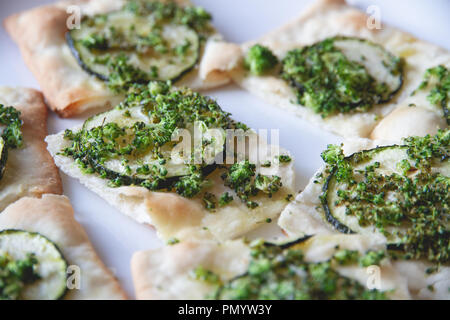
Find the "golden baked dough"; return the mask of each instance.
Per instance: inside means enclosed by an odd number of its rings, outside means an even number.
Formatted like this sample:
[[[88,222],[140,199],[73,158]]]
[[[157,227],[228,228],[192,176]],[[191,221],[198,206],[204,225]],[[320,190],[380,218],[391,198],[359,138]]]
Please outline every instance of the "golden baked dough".
[[[248,42],[240,46],[236,46],[235,50],[241,49],[241,63],[229,63],[237,66],[230,71],[234,81],[246,90],[279,108],[286,110],[324,129],[348,138],[357,137],[369,137],[377,123],[395,109],[397,104],[409,97],[413,90],[417,88],[421,81],[425,70],[440,64],[450,66],[450,56],[449,52],[432,44],[417,39],[411,35],[389,26],[383,25],[381,29],[371,29],[367,28],[368,15],[346,4],[344,0],[318,0],[295,20],[255,41]],[[297,104],[297,97],[287,82],[274,75],[257,76],[249,74],[245,69],[242,62],[244,56],[250,47],[257,43],[269,47],[278,58],[282,59],[289,50],[309,45],[337,35],[349,36],[367,39],[381,45],[396,56],[403,57],[406,61],[402,88],[388,103],[377,105],[366,112],[339,114],[323,118],[309,108]],[[389,139],[384,134],[383,137],[377,135],[378,138]],[[233,57],[233,61],[238,58]]]
[[[0,230],[15,229],[38,233],[48,238],[58,246],[69,265],[74,265],[80,267],[80,289],[69,289],[64,298],[77,300],[84,299],[126,299],[125,294],[114,277],[98,257],[83,228],[74,218],[74,213],[68,198],[64,196],[46,194],[40,199],[25,197],[7,207],[0,215]]]
[[[36,90],[23,88],[16,88],[0,87],[0,104],[7,106],[12,106],[21,112],[23,140],[23,146],[19,148],[9,150],[7,163],[4,175],[0,181],[0,210],[2,210],[9,204],[24,196],[40,197],[43,194],[47,193],[62,194],[62,185],[58,170],[52,158],[46,149],[46,145],[44,139],[47,134],[47,111],[42,94]]]
[[[71,5],[78,5],[82,14],[91,15],[117,10],[124,4],[124,0],[72,0],[39,7],[10,16],[4,22],[5,28],[19,47],[26,64],[35,76],[51,108],[62,117],[71,117],[89,110],[114,106],[123,99],[122,95],[115,94],[107,88],[104,82],[89,74],[80,67],[72,55],[65,39],[65,34],[67,30],[66,22],[69,16],[66,9]],[[215,42],[221,42],[222,38],[218,33],[214,33],[207,40],[202,58],[197,66],[180,80],[177,85],[190,87],[194,89],[204,89],[224,84],[229,81],[228,75],[221,71],[222,67],[221,60],[215,55],[209,54],[208,50],[214,50]],[[179,0],[178,2],[185,5],[190,3],[184,0]]]

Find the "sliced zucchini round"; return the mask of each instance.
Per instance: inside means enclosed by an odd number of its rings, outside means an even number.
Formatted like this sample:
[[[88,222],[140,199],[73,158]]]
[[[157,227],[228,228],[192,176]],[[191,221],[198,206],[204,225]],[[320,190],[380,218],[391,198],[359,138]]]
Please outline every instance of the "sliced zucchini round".
[[[366,111],[375,105],[388,102],[401,87],[403,82],[403,63],[401,59],[396,57],[379,45],[368,40],[351,37],[336,36],[300,49],[294,49],[288,52],[282,62],[281,77],[289,83],[297,93],[299,103],[311,108],[324,117],[338,113],[343,113],[355,111]]]
[[[69,31],[66,35],[67,42],[73,54],[80,65],[84,70],[104,81],[112,81],[111,77],[123,77],[123,72],[127,72],[131,82],[147,82],[151,80],[169,80],[176,81],[195,66],[199,58],[200,46],[200,40],[198,34],[188,26],[172,23],[168,21],[162,24],[155,24],[155,19],[151,14],[147,16],[141,16],[136,13],[125,10],[120,10],[103,15],[83,18],[81,24],[81,28]]]
[[[172,158],[172,154],[175,143],[169,142],[160,147],[160,155],[166,160],[162,164],[160,158],[155,157],[153,148],[149,148],[146,152],[137,154],[123,155],[110,158],[101,163],[95,159],[88,156],[88,160],[90,164],[97,172],[101,172],[107,178],[111,180],[120,179],[122,184],[127,185],[140,185],[148,181],[155,181],[155,174],[153,170],[164,170],[166,173],[163,180],[159,180],[157,189],[170,188],[180,177],[188,175],[191,173],[189,164],[185,163]],[[115,123],[121,128],[125,129],[125,135],[120,137],[116,140],[121,146],[126,147],[135,137],[133,132],[129,129],[138,123],[144,123],[148,128],[159,125],[151,121],[146,110],[146,106],[139,105],[127,108],[115,108],[87,119],[83,125],[83,130],[87,131],[97,127],[103,126],[109,123]],[[206,177],[218,166],[214,163],[207,163],[202,169],[202,174]],[[224,147],[222,144],[220,149],[216,150],[216,154],[224,153]],[[188,129],[193,137],[194,126],[189,126]],[[141,170],[145,164],[147,170]]]
[[[415,165],[408,155],[408,146],[402,146],[395,145],[381,147],[356,153],[344,159],[350,164],[357,184],[364,180],[364,169],[369,166],[379,163],[379,167],[375,167],[374,172],[386,176],[394,174],[402,175],[404,174],[399,163],[405,165],[406,160],[412,169]],[[357,216],[346,213],[347,205],[338,203],[339,197],[339,191],[347,190],[347,184],[338,182],[336,175],[337,169],[335,167],[325,181],[323,188],[323,193],[321,199],[326,219],[337,230],[343,233],[350,233],[371,234],[378,233],[378,228],[374,225],[361,225]],[[398,246],[402,243],[401,236],[411,225],[406,222],[397,226],[388,226],[385,230],[385,235],[390,245]],[[450,176],[450,161],[444,159],[444,161],[435,161],[432,172],[441,174],[448,177]],[[394,191],[384,196],[391,201],[395,201],[400,196]],[[408,174],[408,177],[413,178],[419,172],[413,169]],[[447,223],[446,228],[450,225]]]
[[[234,299],[265,299],[289,300],[334,299],[385,299],[390,298],[383,291],[373,290],[368,290],[360,281],[340,272],[334,260],[334,256],[326,257],[321,261],[311,261],[305,258],[309,250],[321,251],[320,248],[312,248],[307,240],[312,237],[304,237],[285,244],[270,243],[257,240],[249,245],[251,251],[247,271],[235,277],[219,283],[212,298],[229,300]]]
[[[6,145],[5,146],[5,141],[1,136],[0,138],[0,181],[3,176],[6,166],[8,155],[8,149]]]
[[[121,127],[129,127],[133,126],[137,122],[143,122],[146,124],[150,124],[150,120],[148,114],[142,106],[136,106],[128,108],[115,108],[109,111],[103,112],[93,116],[87,119],[83,124],[83,130],[89,130],[96,127],[102,126],[105,124],[113,122],[118,124]]]
[[[380,45],[364,39],[353,38],[349,37],[336,37],[333,43],[335,47],[342,51],[349,60],[363,65],[369,74],[380,84],[384,84],[387,86],[387,90],[381,93],[377,102],[378,103],[384,103],[390,100],[401,87],[403,82],[402,64],[401,64],[399,59]]]
[[[36,272],[39,277],[36,281],[26,285],[21,292],[19,299],[30,300],[47,300],[60,299],[65,295],[67,288],[67,263],[58,247],[49,239],[37,233],[20,230],[9,229],[0,231],[0,255],[6,254],[14,260],[24,260],[28,255],[33,253],[38,262],[36,266]]]

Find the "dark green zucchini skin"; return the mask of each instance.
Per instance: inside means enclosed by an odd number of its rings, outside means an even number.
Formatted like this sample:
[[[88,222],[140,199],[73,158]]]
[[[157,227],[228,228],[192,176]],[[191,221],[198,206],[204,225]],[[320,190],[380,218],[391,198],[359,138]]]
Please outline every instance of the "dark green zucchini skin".
[[[298,244],[306,241],[312,237],[312,235],[307,235],[288,242],[281,243],[269,242],[264,242],[264,245],[269,246],[276,246],[282,249],[287,249]]]
[[[328,192],[329,184],[336,171],[335,167],[331,172],[329,176],[327,178],[323,186],[322,191],[323,191],[321,196],[320,199],[325,215],[325,217],[328,223],[329,223],[338,231],[345,234],[354,234],[355,232],[335,218],[332,213],[328,204]]]
[[[93,159],[89,159],[89,165],[93,168],[95,172],[103,172],[106,179],[111,180],[119,180],[122,185],[130,186],[131,185],[141,186],[147,179],[125,175],[109,169],[100,164]],[[173,185],[184,176],[173,176],[159,181],[156,190],[162,190],[166,189],[168,190],[172,189]],[[202,173],[205,178],[207,176],[220,166],[215,163],[202,167]]]
[[[51,240],[47,237],[37,232],[32,232],[24,230],[18,229],[3,229],[5,230],[0,230],[0,235],[6,235],[14,233],[27,233],[31,235],[36,235],[46,239],[48,242],[52,244],[55,249],[60,255],[61,259],[65,262],[66,268],[67,269],[68,264],[67,260],[60,249],[57,244],[56,244]],[[68,288],[69,287],[65,286],[65,290],[61,292],[59,296],[54,299],[56,300],[62,300],[68,292]],[[66,281],[67,279],[67,273],[66,275]]]
[[[90,156],[87,151],[82,154],[82,160],[84,164],[93,169],[94,172],[104,178],[111,181],[117,182],[116,186],[142,186],[152,190],[172,190],[174,186],[180,179],[189,175],[188,173],[177,173],[176,175],[163,177],[155,177],[149,176],[144,178],[135,174],[129,174],[112,169],[103,163],[99,162],[96,158]],[[115,111],[113,110],[106,111],[90,117],[84,122],[81,130],[86,131],[90,130],[91,126],[96,127],[100,123],[104,123],[105,119],[110,112]],[[215,162],[208,164],[203,164],[199,169],[204,178],[206,177],[217,169],[221,167],[221,164]],[[226,150],[223,150],[220,156],[220,151],[217,155],[222,158],[222,163],[226,156]],[[148,182],[155,182],[151,187],[147,186]],[[141,106],[137,106],[137,108],[141,108]],[[94,126],[92,123],[94,120]]]
[[[133,83],[147,83],[150,81],[168,81],[175,82],[181,79],[185,75],[194,69],[198,64],[202,50],[202,42],[200,39],[200,35],[194,29],[189,29],[196,34],[197,44],[197,50],[193,52],[195,52],[195,58],[190,65],[181,69],[178,73],[171,77],[162,78],[149,76],[144,78],[137,78],[133,79]],[[73,29],[66,32],[65,37],[66,42],[72,54],[77,62],[83,70],[89,74],[98,78],[99,80],[107,82],[110,78],[108,76],[95,71],[84,61],[82,56],[77,49],[77,41],[75,37],[74,39],[73,33],[77,31],[77,29]],[[115,13],[121,11],[110,12]],[[147,70],[143,70],[141,71],[147,72]]]
[[[444,115],[445,120],[446,118],[447,125],[449,125],[450,127],[450,111],[448,107],[449,102],[447,97],[447,99],[444,99],[444,101],[442,101],[442,107]]]
[[[65,37],[67,44],[73,56],[81,68],[90,75],[94,76],[100,80],[106,82],[110,79],[104,75],[103,75],[92,70],[87,64],[83,62],[79,53],[75,46],[74,41],[71,35],[71,31],[66,31]],[[197,58],[195,62],[191,66],[191,67],[186,69],[181,72],[176,76],[170,79],[166,79],[174,83],[178,81],[182,78],[188,73],[192,71],[197,65],[199,61],[201,53],[201,48],[199,47],[197,54]],[[165,79],[163,80],[156,78],[152,79],[135,79],[135,83],[140,84],[145,84],[151,81],[166,81]]]
[[[2,143],[0,153],[0,180],[1,180],[4,174],[6,167],[8,156],[8,149],[6,145],[5,144],[4,139],[0,137]]]
[[[191,65],[189,68],[187,68],[174,77],[170,78],[172,79],[166,79],[174,83],[180,80],[186,75],[189,73],[199,64],[200,58],[202,51],[202,46],[201,43],[198,47],[197,53],[196,54],[197,56],[195,60]],[[153,80],[154,81],[166,81],[165,79],[161,79],[155,78],[157,79],[152,79],[144,81],[144,83],[146,83]],[[200,44],[200,40],[199,38],[199,42]]]
[[[330,208],[328,203],[328,199],[329,185],[336,172],[336,167],[334,167],[326,179],[322,189],[322,193],[320,197],[321,204],[324,211],[326,220],[338,231],[345,234],[354,234],[356,233],[347,226],[335,218]],[[391,145],[385,146],[377,147],[373,149],[360,151],[349,156],[345,158],[345,160],[352,161],[359,158],[366,153],[371,152],[369,153],[379,152],[387,149],[394,148],[405,148],[405,146],[399,145]]]
[[[69,48],[72,54],[81,68],[86,72],[91,75],[92,75],[103,81],[108,81],[108,77],[105,76],[90,69],[83,61],[78,51],[75,47],[74,39],[72,38],[70,30],[65,33],[65,38]]]
[[[396,94],[400,91],[403,86],[404,80],[404,64],[402,63],[400,64],[399,75],[399,83],[397,87],[393,90],[390,93],[386,98],[380,98],[378,104],[381,104],[386,103],[393,99]],[[379,44],[370,41],[366,39],[360,38],[355,38],[343,36],[339,36],[335,39],[341,40],[350,39],[357,40],[361,42],[370,42],[371,45],[380,48],[388,54],[391,58],[391,59],[395,59],[395,56],[384,48]]]

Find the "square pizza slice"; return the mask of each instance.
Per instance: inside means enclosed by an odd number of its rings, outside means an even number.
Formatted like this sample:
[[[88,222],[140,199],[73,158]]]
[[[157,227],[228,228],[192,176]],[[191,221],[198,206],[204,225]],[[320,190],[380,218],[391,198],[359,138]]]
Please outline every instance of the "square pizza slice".
[[[415,103],[408,100],[410,96],[420,85],[426,70],[440,66],[448,68],[450,64],[450,55],[448,51],[437,46],[418,39],[411,35],[387,25],[373,23],[374,18],[346,4],[345,0],[318,0],[295,20],[257,40],[242,44],[240,63],[234,64],[230,63],[232,77],[240,86],[266,101],[324,129],[346,137],[370,137],[372,131],[378,123],[400,105]],[[425,124],[417,124],[419,128],[416,132],[434,133],[446,123],[441,120],[443,111],[439,102],[439,106],[425,107],[428,111]],[[382,136],[380,128],[376,137],[386,139],[391,130],[396,137],[396,131],[402,131],[402,126],[391,125]],[[403,119],[407,122],[421,117],[415,113],[410,114],[404,110],[401,117],[392,116],[397,119]],[[420,108],[422,101],[418,94],[414,99]],[[412,129],[416,124],[413,120],[411,124],[402,124]]]
[[[192,6],[188,1],[103,0],[75,1],[58,2],[36,8],[10,16],[4,22],[5,27],[19,47],[26,63],[39,83],[51,109],[63,117],[70,117],[95,108],[113,106],[123,98],[123,94],[131,83],[153,80],[168,80],[197,89],[203,89],[223,84],[229,80],[222,68],[222,63],[215,53],[222,38],[213,27],[211,23],[211,15],[201,8]],[[233,55],[233,49],[230,45],[229,54]]]
[[[322,154],[325,163],[311,179],[303,191],[283,211],[278,221],[279,225],[289,237],[295,238],[307,235],[328,234],[361,234],[375,238],[380,237],[387,243],[388,253],[394,260],[394,267],[406,276],[412,296],[419,299],[450,299],[449,235],[450,173],[450,130],[440,130],[435,136],[409,137],[400,142],[360,139],[347,140],[342,147],[332,144]]]
[[[72,300],[115,299],[126,299],[126,296],[116,280],[97,255],[86,233],[82,227],[75,219],[72,207],[67,197],[58,195],[46,194],[41,199],[25,197],[7,207],[0,215],[0,266],[2,270],[0,277],[0,299],[43,300],[66,299]]]
[[[133,93],[113,109],[89,118],[81,125],[47,137],[48,149],[54,158],[56,164],[63,172],[76,179],[121,211],[139,222],[155,226],[158,233],[164,240],[204,237],[222,240],[239,237],[251,230],[274,221],[287,204],[294,189],[294,162],[289,153],[276,145],[272,145],[243,124],[235,121],[215,100],[186,88],[177,88],[161,82],[152,82],[148,85],[135,86]]]
[[[62,185],[58,170],[51,156],[47,150],[44,140],[47,134],[47,111],[42,94],[34,89],[0,87],[0,120],[2,131],[0,142],[1,154],[0,159],[0,210],[2,210],[9,204],[24,196],[37,197],[47,193],[62,194]]]

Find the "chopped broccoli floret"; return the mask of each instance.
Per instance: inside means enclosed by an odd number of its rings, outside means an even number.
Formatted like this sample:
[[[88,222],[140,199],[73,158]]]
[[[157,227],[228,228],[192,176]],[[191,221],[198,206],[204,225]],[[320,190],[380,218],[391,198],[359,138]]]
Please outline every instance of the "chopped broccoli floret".
[[[335,167],[337,169],[335,174],[337,181],[341,182],[344,181],[351,183],[353,183],[352,174],[352,169],[349,163],[345,160],[345,156],[342,149],[342,145],[328,145],[326,150],[321,153],[322,158],[329,168]]]
[[[0,123],[7,126],[3,131],[2,137],[5,141],[8,147],[13,148],[17,148],[22,146],[23,142],[23,136],[21,130],[22,122],[20,118],[21,113],[13,107],[7,107],[0,103]]]
[[[206,192],[203,197],[203,202],[205,206],[205,208],[211,211],[215,209],[217,206],[217,199],[215,195],[211,193],[207,192]]]
[[[337,145],[330,145],[332,144],[328,145],[326,150],[321,153],[321,156],[325,163],[329,164],[330,165],[334,165],[338,163],[339,161],[344,159],[344,155],[341,146]]]
[[[337,251],[333,257],[336,262],[341,265],[346,265],[355,263],[358,260],[359,256],[359,252],[355,250],[354,250],[342,249],[344,250]]]
[[[292,161],[292,158],[288,155],[281,155],[277,158],[279,159],[279,163],[288,163]]]
[[[266,193],[270,197],[280,189],[281,185],[281,178],[277,176],[269,176],[258,174],[255,178],[256,172],[256,166],[247,160],[245,160],[231,166],[229,170],[222,175],[222,179],[224,180],[224,184],[234,190],[239,198],[250,208],[254,208],[258,206],[257,202],[250,200],[250,197],[258,195],[259,191]]]
[[[232,196],[227,192],[226,192],[222,194],[219,200],[219,205],[220,207],[224,206],[233,201],[233,196]]]
[[[381,250],[377,251],[368,251],[364,256],[360,257],[359,262],[360,266],[367,267],[373,265],[379,265],[380,261],[384,258],[385,258],[385,251]]]
[[[271,161],[268,160],[266,161],[260,165],[262,166],[260,167],[271,167]]]
[[[424,79],[417,89],[413,92],[413,96],[417,90],[421,90],[428,89],[429,91],[427,98],[432,104],[437,105],[441,105],[443,109],[447,124],[450,124],[450,113],[449,109],[450,91],[450,73],[446,66],[442,65],[427,69],[424,75]]]
[[[15,260],[8,253],[0,255],[0,300],[15,300],[19,298],[22,291],[26,285],[31,284],[39,279],[40,277],[37,270],[38,261],[34,254],[28,253],[24,259],[20,260]]]
[[[255,187],[263,192],[268,194],[269,196],[270,197],[281,188],[282,184],[281,182],[281,178],[278,176],[273,176],[271,177],[263,175],[258,174],[255,180]]]
[[[174,245],[180,242],[180,240],[176,238],[170,238],[167,242],[168,245]]]
[[[278,62],[277,57],[272,53],[270,49],[261,45],[257,44],[252,46],[247,53],[246,57],[244,62],[247,69],[249,69],[251,73],[257,75],[261,75],[272,69]]]
[[[201,190],[204,182],[202,175],[198,173],[194,173],[190,175],[180,178],[180,179],[175,185],[175,189],[177,193],[187,198],[191,198],[198,194]]]
[[[210,270],[206,269],[201,266],[198,266],[198,267],[191,271],[191,277],[197,280],[199,280],[212,284],[220,284],[220,277],[216,274]]]
[[[252,164],[247,160],[235,164],[230,167],[229,173],[225,180],[226,184],[232,187],[236,187],[250,181],[255,174],[256,165]]]

